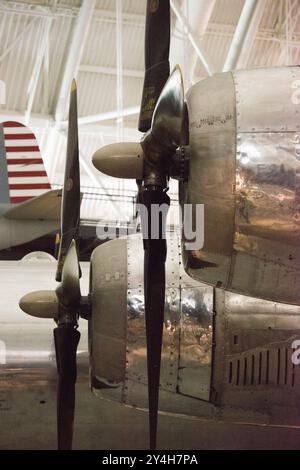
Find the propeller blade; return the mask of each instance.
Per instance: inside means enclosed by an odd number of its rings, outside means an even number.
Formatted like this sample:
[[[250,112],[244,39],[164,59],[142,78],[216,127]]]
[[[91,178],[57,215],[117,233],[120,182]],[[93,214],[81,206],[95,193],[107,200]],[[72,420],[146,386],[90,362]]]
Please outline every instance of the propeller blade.
[[[149,412],[149,421],[150,449],[156,449],[159,390],[162,341],[164,317],[165,293],[165,265],[167,249],[165,235],[165,224],[168,210],[170,203],[170,199],[163,188],[142,188],[140,192],[140,200],[147,209],[146,216],[141,214],[141,219],[144,242],[144,280],[145,312],[147,347],[148,392]],[[161,218],[153,218],[152,206],[165,204]],[[154,238],[154,232],[156,227],[156,237]]]
[[[182,76],[179,66],[176,66],[165,85],[157,102],[152,119],[151,129],[142,137],[141,145],[144,152],[144,160],[149,161],[154,164],[159,166],[158,171],[168,174],[169,170],[170,156],[171,158],[175,151],[182,143],[186,124],[187,116],[184,98],[184,92]]]
[[[62,222],[61,229],[61,238],[56,279],[62,282],[55,291],[59,302],[58,327],[54,329],[54,337],[57,365],[58,378],[57,391],[57,434],[59,450],[68,450],[72,448],[73,429],[75,408],[75,387],[77,371],[76,360],[76,355],[80,334],[77,330],[78,310],[81,296],[80,287],[80,269],[76,243],[79,239],[80,207],[81,200],[78,137],[77,106],[77,89],[75,80],[73,80],[71,90],[70,98],[68,132],[67,152],[63,193],[61,218]]]
[[[149,420],[150,449],[156,449],[161,354],[164,316],[165,288],[165,265],[167,249],[165,235],[165,224],[168,210],[163,211],[159,220],[157,216],[153,219],[153,208],[157,205],[165,204],[167,210],[170,204],[170,200],[164,189],[167,185],[169,159],[181,142],[184,123],[186,117],[184,99],[183,83],[180,68],[176,67],[164,87],[158,99],[152,118],[151,128],[144,137],[141,143],[144,153],[145,164],[143,177],[144,186],[140,188],[140,200],[147,209],[147,219],[141,214],[141,219],[144,242],[144,280],[147,351]],[[152,229],[159,227],[159,237],[153,238]],[[148,229],[148,239],[144,238]]]
[[[170,71],[169,60],[170,38],[170,0],[147,0],[145,41],[145,74],[140,114],[138,127],[141,132],[146,132],[151,126],[152,115],[157,101],[163,87],[169,76]]]
[[[76,355],[78,345],[80,338],[80,334],[78,330],[73,327],[75,326],[70,324],[60,325],[54,329],[54,337],[57,365],[58,378],[57,393],[57,428],[58,450],[72,450],[73,431],[75,407],[75,386],[77,374]]]
[[[55,279],[59,282],[61,281],[63,265],[72,239],[78,242],[79,234],[80,212],[81,195],[80,194],[80,180],[79,159],[78,136],[77,105],[77,89],[76,82],[74,79],[72,82],[70,97],[68,128],[67,155],[66,158],[65,172],[62,201],[61,224],[61,237],[58,260],[58,265]]]
[[[80,273],[79,264],[75,240],[73,239],[71,243],[67,253],[65,259],[62,272],[62,282],[60,286],[56,290],[58,296],[62,304],[66,306],[72,306],[79,302],[81,296],[80,285]]]
[[[165,85],[158,99],[153,115],[151,127],[151,133],[154,138],[163,144],[164,148],[175,150],[182,143],[182,137],[183,127],[186,117],[183,80],[181,71],[179,66],[176,65]]]
[[[73,79],[70,100],[67,154],[66,162],[61,215],[62,223],[61,230],[62,234],[59,252],[59,258],[56,279],[62,282],[55,291],[38,291],[23,296],[19,304],[21,309],[30,315],[42,318],[53,318],[58,326],[54,330],[54,339],[56,355],[58,379],[57,390],[57,433],[59,450],[68,450],[72,448],[73,429],[75,406],[75,387],[77,371],[76,358],[77,349],[81,334],[77,331],[79,311],[81,306],[80,277],[80,267],[77,252],[76,241],[79,237],[80,207],[81,198],[80,187],[78,137],[77,114],[77,98],[76,83]]]

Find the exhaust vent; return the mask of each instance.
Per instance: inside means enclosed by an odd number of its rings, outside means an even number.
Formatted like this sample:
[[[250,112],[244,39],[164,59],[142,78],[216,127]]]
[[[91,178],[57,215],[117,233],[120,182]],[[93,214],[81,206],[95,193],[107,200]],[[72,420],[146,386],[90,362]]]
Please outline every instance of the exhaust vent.
[[[233,386],[275,386],[289,386],[294,387],[295,383],[295,367],[291,359],[293,350],[285,346],[280,348],[268,349],[257,351],[251,354],[241,354],[238,358],[234,358],[229,361],[227,375],[229,384]]]

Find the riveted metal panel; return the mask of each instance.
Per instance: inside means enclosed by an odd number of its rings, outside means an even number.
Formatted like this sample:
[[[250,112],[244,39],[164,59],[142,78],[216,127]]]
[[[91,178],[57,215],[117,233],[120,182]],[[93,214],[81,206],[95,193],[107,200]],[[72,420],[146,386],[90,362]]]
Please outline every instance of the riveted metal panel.
[[[136,383],[147,384],[146,343],[144,311],[143,263],[143,248],[141,235],[129,237],[127,241],[128,259],[128,282],[127,297],[128,319],[126,365],[126,382],[124,388],[124,402],[133,405],[147,405],[147,393],[146,388],[142,397],[136,393]],[[163,335],[162,358],[160,384],[161,388],[168,391],[176,392],[177,386],[177,376],[179,348],[180,307],[179,282],[178,238],[176,234],[171,234],[168,238],[168,250],[166,266],[166,282],[165,315]]]
[[[237,132],[294,132],[300,129],[300,113],[298,99],[299,101],[300,77],[299,67],[277,67],[275,68],[260,68],[233,72],[236,94],[237,128]]]
[[[92,385],[102,397],[119,401],[129,405],[148,407],[147,390],[146,338],[145,329],[143,275],[143,249],[141,235],[134,235],[125,240],[117,240],[107,243],[96,249],[92,257],[92,286],[91,297],[93,308],[90,325],[92,376]],[[168,248],[166,267],[166,290],[160,385],[163,409],[171,411],[177,409],[179,401],[196,398],[208,400],[210,388],[212,336],[212,313],[213,289],[190,278],[182,268],[180,236],[175,233],[169,233],[167,238]],[[166,399],[165,392],[177,396],[174,401]],[[190,406],[188,401],[186,413]]]

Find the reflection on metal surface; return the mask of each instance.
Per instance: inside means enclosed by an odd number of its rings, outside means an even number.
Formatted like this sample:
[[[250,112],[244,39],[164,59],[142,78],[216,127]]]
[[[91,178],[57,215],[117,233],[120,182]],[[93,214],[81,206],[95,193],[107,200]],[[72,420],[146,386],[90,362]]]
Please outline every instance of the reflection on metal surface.
[[[300,304],[300,162],[299,153],[300,131],[300,105],[292,99],[295,81],[300,79],[300,67],[257,69],[218,75],[197,84],[190,90],[188,97],[191,154],[189,182],[185,190],[182,185],[181,200],[196,204],[205,203],[205,242],[203,250],[184,253],[186,269],[194,278],[239,293],[265,299],[293,304]]]
[[[163,337],[161,379],[161,388],[173,392],[182,393],[189,396],[208,400],[210,387],[212,335],[212,288],[194,283],[190,280],[181,267],[180,240],[173,235],[168,240],[168,254],[166,268],[166,280],[167,284],[165,306],[165,317]],[[128,241],[128,260],[130,268],[128,274],[128,323],[127,346],[127,373],[126,402],[132,404],[137,397],[132,396],[132,391],[136,388],[131,386],[131,381],[146,383],[146,345],[144,322],[143,285],[135,283],[142,280],[142,266],[134,255],[141,246],[141,239],[137,237],[131,237]]]
[[[147,407],[147,378],[143,278],[143,263],[136,253],[142,253],[142,238],[138,234],[125,240],[110,242],[96,249],[93,256],[93,282],[98,284],[93,291],[92,298],[98,297],[93,307],[92,362],[93,386],[101,391],[101,395],[130,405]],[[212,335],[212,315],[213,289],[191,279],[182,269],[180,239],[175,233],[168,236],[168,251],[166,267],[166,294],[162,352],[162,362],[160,383],[161,389],[169,393],[208,400],[210,391]],[[116,265],[105,261],[107,256],[117,252],[116,242],[119,246],[118,253],[120,280],[116,291],[114,270]],[[116,326],[124,323],[122,319],[127,320],[126,331],[121,332]],[[174,403],[168,402],[164,408],[170,411],[174,410]],[[127,303],[127,316],[123,303],[125,298]],[[113,320],[112,307],[117,316]],[[121,275],[126,270],[126,276]],[[109,291],[109,295],[104,294]]]
[[[297,249],[300,242],[300,227],[297,217],[300,207],[300,203],[295,196],[295,181],[297,166],[295,158],[294,140],[296,134],[261,133],[258,135],[238,134],[237,159],[237,179],[240,183],[237,187],[236,231],[235,236],[235,251],[250,251],[257,256],[261,252],[266,241],[281,243],[281,249],[287,252],[284,257],[288,258],[292,245]],[[250,237],[256,237],[253,243],[249,244]],[[268,255],[265,247],[263,252]],[[284,255],[281,251],[280,256]]]
[[[180,346],[180,356],[179,379],[180,381],[179,392],[198,398],[209,400],[210,394],[210,384],[212,361],[212,288],[205,286],[201,286],[201,289],[197,288],[183,288],[181,294],[181,304],[182,324]]]
[[[180,247],[177,238],[170,238],[168,244],[166,304],[163,343],[159,409],[163,412],[183,414],[190,416],[205,416],[218,420],[287,425],[298,425],[297,404],[299,400],[300,366],[294,366],[291,361],[291,345],[294,339],[300,338],[300,306],[288,305],[245,296],[202,284],[186,275],[180,264]],[[93,383],[94,389],[101,398],[112,400],[138,408],[147,409],[146,339],[145,334],[142,275],[142,262],[138,255],[143,240],[138,236],[133,236],[127,240],[110,242],[120,246],[122,250],[107,243],[96,249],[94,264],[98,259],[103,268],[101,276],[93,264],[93,270],[101,288],[97,295],[102,307],[92,313],[99,318],[93,322],[104,327],[95,330],[92,348],[92,363],[95,371],[99,371],[100,382]],[[108,261],[114,252],[121,263],[118,268],[120,283],[116,283],[114,264]],[[112,373],[121,378],[111,383]],[[127,326],[120,335],[119,324]],[[108,325],[113,333],[109,336],[106,329]]]
[[[124,401],[129,404],[136,404],[137,397],[135,390],[135,383],[147,384],[146,345],[144,310],[143,263],[136,257],[136,253],[142,253],[142,240],[140,236],[132,236],[127,241],[127,254],[128,270],[127,283],[128,287],[127,292],[128,318],[127,343],[126,370],[126,380],[124,390]],[[165,310],[165,317],[163,333],[162,356],[162,361],[160,383],[162,388],[175,393],[177,389],[177,378],[179,346],[180,307],[178,241],[177,236],[173,236],[168,241],[168,252],[166,266],[166,287]],[[146,406],[147,400],[147,391],[144,387],[142,403]],[[133,314],[132,307],[137,305],[137,311]]]

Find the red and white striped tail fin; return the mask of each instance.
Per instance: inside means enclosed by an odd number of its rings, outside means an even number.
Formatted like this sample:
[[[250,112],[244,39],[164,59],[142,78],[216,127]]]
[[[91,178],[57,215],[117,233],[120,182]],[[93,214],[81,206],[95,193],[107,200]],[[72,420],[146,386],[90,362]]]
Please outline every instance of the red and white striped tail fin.
[[[1,134],[4,141],[4,150],[6,158],[8,185],[9,201],[13,204],[23,202],[32,198],[38,196],[51,189],[51,188],[37,141],[35,135],[29,128],[22,124],[17,122],[8,121],[1,124],[2,130]]]

